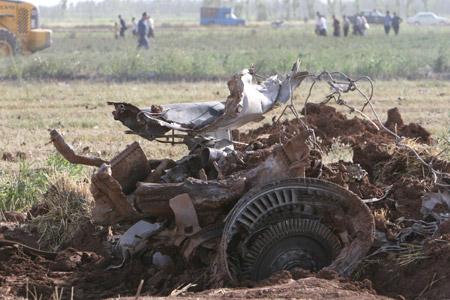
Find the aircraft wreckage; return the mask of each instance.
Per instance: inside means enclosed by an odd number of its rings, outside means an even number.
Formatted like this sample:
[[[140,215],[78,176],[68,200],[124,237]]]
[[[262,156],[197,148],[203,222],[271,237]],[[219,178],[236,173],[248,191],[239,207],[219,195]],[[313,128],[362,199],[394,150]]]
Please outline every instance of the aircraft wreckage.
[[[169,246],[176,246],[187,261],[200,246],[218,251],[213,266],[214,272],[230,280],[241,278],[260,280],[278,271],[299,268],[315,271],[327,267],[346,277],[356,268],[372,245],[374,228],[373,214],[357,195],[338,185],[319,179],[305,177],[305,170],[320,169],[321,157],[314,139],[314,133],[307,128],[266,148],[252,144],[244,145],[233,141],[231,131],[251,122],[261,121],[265,113],[282,104],[296,113],[292,103],[292,94],[310,74],[300,71],[298,60],[291,73],[281,78],[273,76],[260,83],[253,69],[246,69],[232,77],[228,83],[230,94],[225,102],[183,103],[157,106],[141,109],[124,102],[108,102],[114,106],[113,117],[129,128],[128,133],[136,134],[150,141],[186,145],[191,153],[177,161],[170,159],[148,159],[136,141],[110,161],[77,155],[56,130],[51,131],[51,138],[58,151],[71,162],[99,167],[92,177],[91,191],[95,201],[91,216],[96,223],[105,226],[119,223],[134,224],[117,242],[114,249],[124,259],[146,249],[152,239]],[[354,82],[349,81],[345,86],[333,85],[335,92],[351,91]]]

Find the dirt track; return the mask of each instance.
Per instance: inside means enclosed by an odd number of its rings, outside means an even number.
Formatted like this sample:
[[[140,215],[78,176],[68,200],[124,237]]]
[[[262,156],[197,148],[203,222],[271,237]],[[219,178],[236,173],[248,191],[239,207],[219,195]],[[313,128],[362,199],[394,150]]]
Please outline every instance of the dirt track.
[[[450,286],[448,282],[450,275],[450,222],[441,224],[436,235],[426,240],[422,252],[424,258],[405,265],[399,265],[400,253],[386,252],[373,257],[356,271],[358,281],[353,282],[324,271],[314,275],[300,270],[292,274],[286,271],[276,274],[260,283],[241,282],[239,288],[217,280],[209,274],[210,266],[215,256],[214,251],[200,249],[189,263],[184,262],[175,249],[164,249],[170,255],[176,264],[159,269],[144,259],[129,262],[121,269],[104,271],[107,266],[118,263],[112,259],[102,244],[108,233],[106,228],[99,230],[88,222],[74,241],[54,259],[47,259],[41,256],[24,253],[20,246],[5,246],[0,248],[0,296],[25,297],[27,287],[47,297],[53,292],[54,286],[64,287],[64,296],[70,296],[70,289],[74,287],[76,299],[97,299],[122,296],[135,296],[140,280],[145,281],[140,295],[166,296],[189,283],[197,284],[182,295],[189,299],[228,298],[364,299],[387,299],[377,294],[398,298],[402,296],[406,298],[441,299],[450,298]],[[354,153],[353,162],[361,165],[369,174],[361,180],[348,180],[348,164],[342,162],[323,167],[323,178],[348,188],[364,199],[382,197],[388,186],[392,185],[392,193],[384,200],[370,206],[373,211],[383,208],[387,211],[386,219],[377,218],[377,230],[386,234],[387,240],[393,240],[402,227],[393,223],[399,218],[422,219],[421,200],[423,191],[433,189],[430,179],[424,176],[404,177],[400,175],[407,167],[400,161],[394,166],[398,172],[390,172],[389,176],[378,178],[377,171],[394,157],[380,144],[393,144],[393,138],[384,131],[377,131],[370,122],[355,118],[350,120],[330,106],[309,105],[307,121],[321,140],[324,147],[330,146],[340,136],[342,142],[351,146]],[[297,121],[286,121],[282,124],[266,125],[248,134],[235,134],[242,141],[249,142],[251,138],[265,147],[269,146],[298,132],[300,125]],[[14,214],[7,214],[9,221],[0,225],[0,237],[36,247],[39,234],[34,228],[13,223]],[[389,128],[397,124],[398,132],[426,144],[431,142],[430,134],[418,124],[404,125],[397,110],[392,110],[386,123]],[[406,242],[417,245],[423,240],[419,237],[411,236]],[[441,169],[448,172],[450,168],[448,163],[440,162]],[[318,174],[306,174],[313,177]]]

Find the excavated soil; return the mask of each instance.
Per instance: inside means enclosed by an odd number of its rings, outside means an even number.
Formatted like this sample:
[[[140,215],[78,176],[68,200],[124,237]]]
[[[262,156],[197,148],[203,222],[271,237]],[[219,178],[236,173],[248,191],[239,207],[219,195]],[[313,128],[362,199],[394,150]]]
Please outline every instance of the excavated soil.
[[[395,252],[387,252],[376,255],[362,264],[354,274],[355,281],[338,277],[335,273],[323,270],[315,274],[299,269],[277,273],[260,282],[243,282],[237,287],[221,281],[211,275],[211,267],[215,258],[215,250],[200,248],[189,262],[185,262],[178,253],[176,248],[164,249],[163,253],[170,255],[174,263],[160,268],[155,266],[148,255],[127,262],[122,268],[106,270],[109,265],[116,265],[121,262],[111,257],[104,244],[108,236],[115,232],[116,228],[99,228],[88,222],[84,224],[74,240],[54,258],[48,258],[25,251],[24,246],[37,247],[39,232],[29,224],[29,219],[47,213],[47,208],[41,205],[35,207],[26,215],[9,212],[0,225],[0,238],[16,241],[15,245],[0,244],[0,297],[23,298],[29,292],[35,292],[48,300],[56,286],[64,288],[63,299],[70,298],[70,289],[74,288],[74,299],[98,299],[122,296],[134,296],[142,279],[144,283],[140,294],[158,296],[178,295],[190,299],[231,298],[357,299],[388,299],[384,296],[400,299],[441,299],[450,298],[450,221],[441,224],[435,237],[424,239],[411,236],[407,242],[423,247],[418,259],[411,259],[408,264],[399,264],[405,257]],[[385,131],[377,129],[371,122],[357,118],[350,119],[329,106],[309,104],[304,111],[306,122],[314,131],[324,149],[339,141],[350,146],[354,153],[353,162],[360,165],[368,175],[358,179],[352,171],[353,164],[341,162],[322,167],[322,178],[334,182],[351,190],[364,199],[383,197],[388,187],[392,186],[390,193],[384,200],[370,205],[373,211],[386,210],[386,217],[376,217],[376,229],[386,233],[387,240],[392,240],[401,228],[393,223],[400,218],[422,220],[423,216],[420,211],[423,192],[432,190],[429,179],[419,176],[415,178],[388,176],[384,178],[377,178],[377,167],[393,158],[383,145],[392,144],[395,139]],[[246,150],[266,148],[288,139],[301,130],[301,124],[296,120],[266,125],[247,133],[233,132],[233,138],[250,144]],[[395,128],[400,134],[426,144],[432,143],[430,133],[417,124],[404,125],[399,112],[396,108],[389,111],[385,126],[391,129]],[[439,165],[448,171],[449,164],[441,161]],[[15,155],[4,155],[2,159],[11,160]],[[185,291],[181,289],[189,283],[195,284]],[[312,168],[306,171],[308,176],[314,176]],[[150,246],[158,249],[158,243]]]

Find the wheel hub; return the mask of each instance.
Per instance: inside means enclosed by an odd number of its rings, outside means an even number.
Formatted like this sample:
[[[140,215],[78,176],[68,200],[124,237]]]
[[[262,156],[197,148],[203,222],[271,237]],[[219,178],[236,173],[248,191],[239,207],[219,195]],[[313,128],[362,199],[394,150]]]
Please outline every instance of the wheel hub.
[[[358,196],[339,186],[322,180],[309,178],[291,178],[271,182],[252,189],[239,200],[227,216],[219,248],[218,265],[219,271],[233,281],[238,280],[241,276],[254,280],[260,280],[278,271],[300,268],[316,271],[326,266],[342,276],[349,276],[366,254],[373,242],[374,223],[373,216],[369,209]],[[340,236],[349,237],[341,240]]]
[[[284,270],[292,271],[297,268],[301,268],[314,271],[320,269],[319,265],[311,253],[302,248],[293,248],[283,252],[277,257],[272,261],[268,260],[267,262],[270,266],[270,273],[274,273],[279,271]]]
[[[315,272],[330,264],[340,249],[340,242],[328,228],[316,221],[305,219],[292,219],[285,220],[271,226],[257,234],[256,238],[248,245],[249,253],[245,258],[244,267],[244,275],[253,280],[260,280],[265,278],[276,272],[284,270],[292,270],[296,268],[302,268]]]
[[[0,40],[0,56],[12,56],[13,52],[13,50],[10,44],[7,42],[3,40]]]

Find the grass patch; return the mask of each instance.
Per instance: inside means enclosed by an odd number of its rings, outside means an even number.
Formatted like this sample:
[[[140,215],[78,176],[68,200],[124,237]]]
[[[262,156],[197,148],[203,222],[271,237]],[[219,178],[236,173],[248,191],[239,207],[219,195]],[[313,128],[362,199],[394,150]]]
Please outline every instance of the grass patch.
[[[329,164],[336,163],[340,161],[348,162],[352,162],[353,160],[353,151],[351,146],[346,144],[343,144],[340,139],[341,138],[337,138],[333,143],[328,151],[324,154],[323,161],[324,164]]]
[[[390,145],[386,148],[391,155],[391,159],[388,161],[378,163],[375,167],[375,180],[380,182],[384,178],[391,178],[412,177],[410,178],[424,177],[428,175],[429,171],[411,150],[401,146]],[[450,149],[448,141],[445,143],[439,142],[433,146],[429,146],[424,144],[420,144],[413,140],[409,139],[405,139],[401,143],[414,149],[417,153],[426,163],[430,163],[436,155],[441,154],[437,159],[443,160],[448,160],[450,153]],[[445,140],[449,139],[448,134]]]
[[[42,199],[42,193],[47,189],[49,178],[61,172],[65,172],[71,177],[79,179],[83,177],[83,166],[71,164],[60,155],[55,153],[48,157],[45,167],[37,168],[32,160],[27,160],[23,158],[19,159],[18,166],[19,170],[10,170],[0,176],[0,211],[27,211],[35,204],[39,203]]]
[[[85,223],[90,220],[90,209],[92,198],[89,188],[89,184],[86,182],[74,180],[71,174],[64,172],[58,172],[49,177],[47,190],[43,196],[44,198],[43,202],[47,207],[49,212],[42,216],[37,217],[32,221],[37,227],[41,235],[38,241],[40,248],[47,249],[54,251],[59,251],[66,247],[69,242],[73,241],[74,236],[79,233]]]
[[[404,251],[396,258],[397,264],[403,267],[404,267],[412,263],[417,263],[423,260],[430,258],[430,257],[424,254],[423,251],[423,245],[405,244],[401,244],[401,246],[405,247],[409,250]]]
[[[224,101],[229,94],[226,82],[157,82],[96,83],[81,81],[68,82],[42,82],[38,84],[27,82],[20,84],[13,82],[0,82],[0,137],[0,157],[6,152],[14,153],[18,151],[23,152],[36,161],[32,168],[46,168],[46,159],[55,151],[50,141],[48,129],[56,129],[62,132],[67,142],[79,150],[89,146],[91,155],[101,156],[105,159],[110,159],[127,145],[136,140],[142,142],[142,147],[149,158],[164,158],[171,154],[175,158],[180,158],[187,153],[186,147],[165,145],[147,141],[135,135],[124,135],[125,126],[114,120],[111,114],[112,106],[106,105],[106,101],[118,101],[129,102],[139,107],[148,107],[154,104],[165,104],[185,102]],[[375,81],[374,105],[382,121],[386,121],[386,111],[393,107],[398,107],[405,123],[416,122],[432,132],[437,142],[442,145],[449,144],[450,118],[448,108],[448,99],[446,95],[450,95],[450,83],[445,81]],[[329,88],[325,82],[318,82],[311,98],[312,103],[324,100],[323,96],[329,93]],[[295,91],[294,101],[299,111],[303,106],[303,102],[310,87],[305,83]],[[285,107],[281,106],[267,114],[264,122],[247,124],[242,131],[256,128],[270,121],[272,117],[280,114]],[[0,160],[1,179],[12,170],[19,170],[18,163]],[[357,107],[361,107],[363,101],[353,95],[348,95],[347,101]],[[356,116],[343,107],[334,106],[350,118]],[[333,149],[345,151],[345,147],[339,146],[337,142]],[[334,159],[351,160],[337,155]],[[291,114],[286,118],[294,118]],[[373,119],[373,114],[368,115]]]

